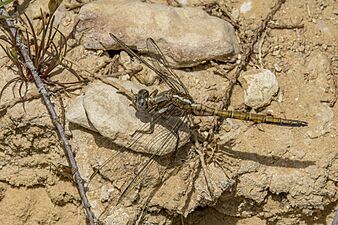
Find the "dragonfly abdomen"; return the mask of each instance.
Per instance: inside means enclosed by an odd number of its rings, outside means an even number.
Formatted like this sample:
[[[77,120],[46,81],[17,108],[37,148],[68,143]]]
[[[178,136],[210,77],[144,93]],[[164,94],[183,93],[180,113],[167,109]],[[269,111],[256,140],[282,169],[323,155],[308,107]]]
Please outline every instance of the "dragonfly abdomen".
[[[299,120],[284,119],[282,118],[275,117],[268,115],[238,111],[227,111],[209,107],[201,104],[193,104],[191,105],[192,109],[192,113],[197,116],[219,116],[225,118],[231,118],[241,120],[250,121],[258,123],[266,123],[279,125],[290,126],[307,126],[307,122]]]

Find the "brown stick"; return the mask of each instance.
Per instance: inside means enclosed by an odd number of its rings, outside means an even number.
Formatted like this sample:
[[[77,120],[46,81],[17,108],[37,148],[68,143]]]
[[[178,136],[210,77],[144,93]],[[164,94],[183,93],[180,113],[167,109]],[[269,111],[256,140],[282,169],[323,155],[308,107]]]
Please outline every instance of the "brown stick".
[[[332,59],[330,66],[330,76],[332,87],[333,96],[329,104],[330,107],[334,107],[335,103],[337,102],[338,96],[338,88],[337,73],[334,69],[334,66],[333,66],[335,59]],[[338,59],[336,59],[337,60],[338,62]]]
[[[49,94],[43,82],[40,77],[38,72],[34,65],[32,60],[29,55],[29,51],[27,46],[23,43],[19,35],[15,35],[17,34],[13,19],[10,18],[8,13],[4,8],[0,8],[0,15],[6,16],[5,22],[10,29],[10,31],[16,38],[16,42],[17,46],[20,50],[22,55],[23,55],[26,67],[30,70],[33,76],[36,85],[50,114],[52,120],[61,139],[63,143],[64,149],[71,167],[74,172],[74,179],[77,185],[78,190],[90,224],[91,225],[95,225],[94,216],[92,210],[85,192],[85,188],[83,184],[83,180],[78,169],[78,167],[72,151],[72,148],[68,140],[63,127],[62,126],[58,116],[50,99]]]
[[[142,70],[144,68],[140,65],[139,65],[136,67],[131,69],[127,69],[123,71],[117,72],[115,72],[106,76],[111,77],[112,77],[116,78],[124,75],[129,74],[131,77]]]
[[[338,211],[336,211],[335,215],[332,222],[332,225],[338,225]]]
[[[1,105],[0,106],[0,112],[4,112],[3,111],[8,109],[14,107],[16,104],[25,102],[40,98],[41,96],[41,94],[37,92],[33,93],[29,93],[26,95],[12,99],[8,102]],[[59,93],[65,91],[72,91],[82,88],[80,87],[72,87],[70,88],[61,88],[51,91],[53,93]]]
[[[290,24],[277,24],[269,23],[268,26],[269,28],[274,29],[300,29],[304,28],[304,24],[288,25]]]
[[[238,79],[242,71],[246,69],[246,68],[249,63],[251,56],[253,52],[254,46],[267,28],[268,24],[279,9],[281,8],[282,4],[284,4],[286,0],[277,0],[279,1],[275,4],[270,12],[262,22],[260,26],[256,29],[255,35],[251,37],[250,41],[250,44],[248,48],[246,48],[242,58],[234,74],[232,77],[228,78],[229,82],[229,85],[222,99],[221,107],[222,109],[226,109],[229,107],[230,103],[231,96],[235,85],[238,81]],[[218,117],[216,122],[212,129],[213,130],[218,130],[220,125],[224,119],[220,117]]]
[[[257,28],[255,34],[251,39],[249,48],[247,48],[243,55],[242,59],[233,77],[229,79],[229,86],[223,98],[222,105],[222,109],[227,109],[230,104],[230,99],[235,85],[238,81],[241,71],[245,70],[249,62],[255,45],[267,27],[268,24],[276,13],[281,7],[283,3],[287,0],[279,0],[268,15],[266,17],[263,21],[261,25]]]
[[[124,87],[113,81],[108,79],[107,77],[116,77],[128,74],[131,76],[137,73],[143,69],[143,67],[139,65],[140,66],[138,66],[134,68],[119,72],[113,73],[109,75],[105,76],[97,75],[85,69],[79,69],[89,74],[90,76],[88,79],[91,81],[95,80],[93,79],[98,79],[102,81],[102,82],[112,86],[116,89],[122,94],[126,96],[127,98],[131,100],[133,98],[134,94],[130,91],[124,88]],[[80,68],[80,66],[75,62],[69,59],[64,59],[67,61],[74,65],[75,65]]]
[[[25,95],[25,96],[12,99],[10,102],[5,103],[1,105],[0,106],[0,112],[2,112],[8,109],[9,108],[11,108],[17,104],[20,103],[33,100],[33,99],[37,99],[41,97],[42,96],[38,93],[32,93]]]

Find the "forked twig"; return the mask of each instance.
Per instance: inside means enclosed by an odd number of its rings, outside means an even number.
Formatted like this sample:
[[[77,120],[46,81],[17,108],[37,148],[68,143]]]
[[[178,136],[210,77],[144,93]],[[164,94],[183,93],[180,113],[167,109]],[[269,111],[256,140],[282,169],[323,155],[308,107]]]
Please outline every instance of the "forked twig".
[[[213,16],[216,16],[228,22],[229,22],[237,31],[240,27],[237,20],[231,15],[230,11],[227,7],[226,5],[221,5],[218,3],[207,3],[209,4],[205,4],[203,8],[209,14]]]
[[[256,30],[255,35],[251,37],[250,44],[250,45],[245,51],[238,67],[237,68],[235,73],[233,77],[229,79],[229,86],[223,98],[222,107],[222,109],[227,109],[230,104],[230,98],[233,91],[234,87],[237,82],[240,75],[241,71],[245,70],[250,60],[255,45],[266,29],[268,24],[279,9],[281,8],[282,4],[284,4],[286,0],[278,0],[278,1],[271,11],[266,17],[261,24]]]
[[[233,76],[228,78],[229,82],[229,85],[222,99],[221,108],[226,110],[229,106],[231,97],[234,87],[238,81],[238,79],[242,71],[245,70],[251,58],[254,48],[255,45],[266,29],[269,23],[278,10],[281,8],[282,4],[284,4],[286,0],[277,0],[279,1],[275,4],[270,12],[262,22],[260,26],[257,28],[254,36],[252,36],[249,42],[250,43],[248,48],[246,48],[244,53],[243,54],[239,64]],[[218,118],[216,123],[213,128],[213,130],[218,130],[219,126],[223,120],[222,118]]]
[[[0,8],[0,15],[7,17],[4,21],[8,26],[13,36],[16,36],[16,44],[22,55],[24,59],[25,66],[29,69],[33,77],[38,90],[41,95],[48,110],[61,140],[62,140],[67,157],[68,160],[74,173],[74,179],[77,185],[78,190],[90,224],[93,225],[95,224],[93,211],[92,213],[91,208],[85,192],[85,188],[83,184],[83,179],[82,179],[75,159],[72,150],[72,148],[68,140],[63,127],[62,126],[58,116],[50,99],[49,94],[37,70],[34,65],[33,61],[29,56],[29,46],[27,46],[22,42],[21,38],[17,33],[16,29],[14,26],[14,22],[12,18],[9,18],[9,15],[4,8]]]

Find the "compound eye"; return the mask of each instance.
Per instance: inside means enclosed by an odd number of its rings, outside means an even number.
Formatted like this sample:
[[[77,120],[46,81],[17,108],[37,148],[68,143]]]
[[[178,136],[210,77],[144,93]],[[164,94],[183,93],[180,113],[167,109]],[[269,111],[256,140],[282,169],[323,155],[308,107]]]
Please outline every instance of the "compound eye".
[[[142,111],[146,111],[148,108],[148,101],[147,103],[149,96],[149,92],[145,89],[141,89],[137,94],[136,96],[135,103],[137,109]]]
[[[149,96],[149,91],[145,89],[141,89],[138,93],[139,96],[143,96],[144,98],[148,98]]]

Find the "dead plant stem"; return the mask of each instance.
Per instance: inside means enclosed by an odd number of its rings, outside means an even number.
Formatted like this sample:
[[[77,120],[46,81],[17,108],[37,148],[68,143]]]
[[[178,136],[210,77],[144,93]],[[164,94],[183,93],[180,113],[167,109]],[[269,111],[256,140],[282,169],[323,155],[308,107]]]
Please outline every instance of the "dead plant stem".
[[[78,190],[90,224],[91,225],[95,225],[94,216],[86,194],[83,180],[78,169],[77,163],[72,152],[72,148],[70,144],[56,112],[50,99],[49,94],[47,90],[36,69],[32,60],[29,56],[29,52],[28,48],[21,40],[20,36],[16,35],[17,31],[14,25],[13,19],[9,18],[9,14],[7,12],[4,8],[0,8],[0,14],[8,18],[5,21],[9,28],[13,36],[16,36],[16,41],[17,45],[21,52],[24,58],[25,64],[32,74],[36,85],[50,114],[52,121],[56,128],[57,132],[63,143],[66,154],[71,167],[74,172],[74,179],[77,185]]]
[[[268,24],[279,9],[281,8],[282,4],[284,4],[286,0],[278,0],[278,1],[267,16],[266,17],[261,24],[256,30],[255,34],[251,38],[249,47],[245,49],[245,51],[233,77],[229,79],[229,86],[223,98],[222,107],[222,109],[227,109],[230,104],[230,100],[235,84],[236,84],[241,73],[241,71],[245,70],[250,60],[255,45],[266,29],[268,25]]]
[[[271,21],[273,17],[285,2],[287,0],[278,0],[278,1],[273,7],[269,13],[266,17],[262,22],[260,26],[256,29],[255,33],[251,38],[249,42],[249,46],[245,49],[239,64],[233,76],[228,78],[229,82],[229,85],[225,92],[224,96],[223,96],[221,105],[221,109],[227,109],[229,106],[231,97],[234,87],[238,81],[239,75],[240,77],[241,72],[245,70],[251,58],[254,48],[255,45],[261,37],[268,26],[269,22]],[[217,121],[212,130],[218,130],[221,123],[222,123],[223,119],[224,118],[217,118]]]

